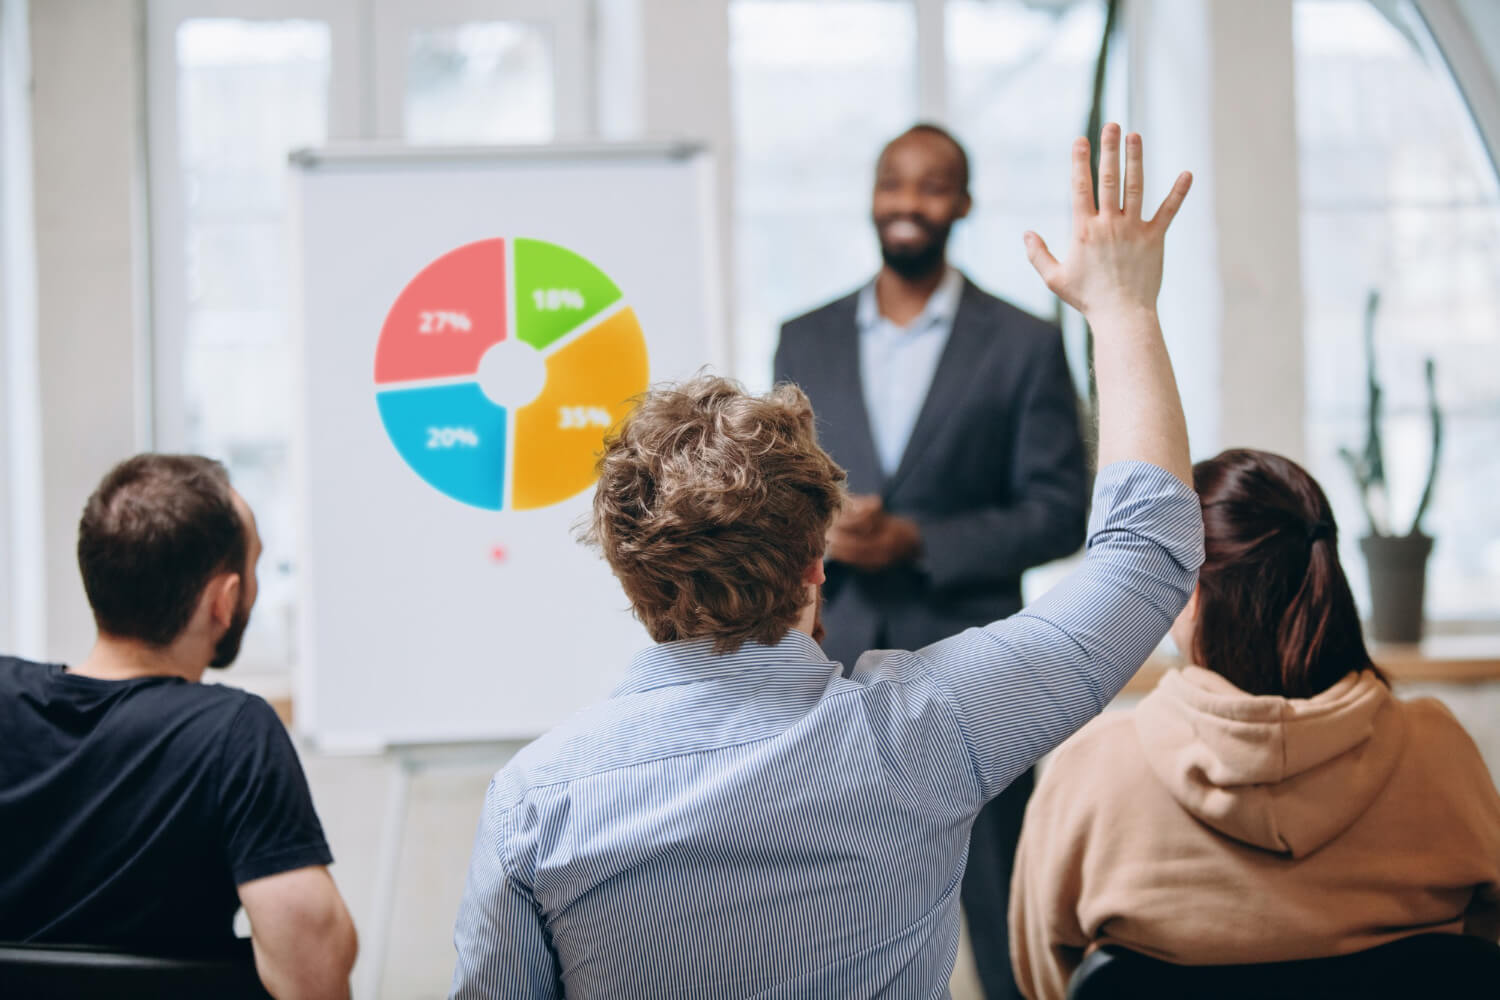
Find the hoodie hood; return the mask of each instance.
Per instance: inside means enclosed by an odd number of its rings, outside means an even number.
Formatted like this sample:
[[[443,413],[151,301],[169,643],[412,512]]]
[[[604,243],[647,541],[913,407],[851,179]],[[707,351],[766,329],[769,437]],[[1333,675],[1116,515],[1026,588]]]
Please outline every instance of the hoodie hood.
[[[1406,741],[1405,722],[1399,703],[1371,670],[1350,674],[1312,699],[1247,695],[1220,675],[1194,665],[1167,673],[1154,691],[1143,699],[1134,714],[1135,728],[1149,767],[1173,797],[1189,814],[1226,836],[1261,849],[1295,857],[1310,855],[1348,828],[1369,807],[1393,775]]]

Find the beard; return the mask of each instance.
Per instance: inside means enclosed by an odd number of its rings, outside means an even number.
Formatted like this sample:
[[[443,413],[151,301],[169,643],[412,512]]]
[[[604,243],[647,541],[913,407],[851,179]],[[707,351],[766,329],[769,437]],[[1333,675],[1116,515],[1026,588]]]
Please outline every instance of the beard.
[[[951,231],[951,225],[939,225],[915,216],[906,216],[902,219],[917,225],[929,238],[918,246],[892,246],[881,237],[880,246],[883,263],[902,278],[912,280],[929,277],[943,266],[947,242]],[[888,217],[876,221],[877,233],[881,232],[886,224],[896,219]]]
[[[251,610],[249,606],[242,606],[237,611],[225,633],[215,645],[213,658],[209,661],[209,667],[217,669],[227,668],[233,663],[239,653],[244,632],[248,624]]]

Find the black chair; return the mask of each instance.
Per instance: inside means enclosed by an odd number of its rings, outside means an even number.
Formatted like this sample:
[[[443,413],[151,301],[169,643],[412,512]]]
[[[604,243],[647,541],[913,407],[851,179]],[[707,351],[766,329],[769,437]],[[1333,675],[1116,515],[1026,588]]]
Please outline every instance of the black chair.
[[[1409,1000],[1413,998],[1494,998],[1500,995],[1500,945],[1471,936],[1431,933],[1404,938],[1366,951],[1335,957],[1275,963],[1221,966],[1178,966],[1115,946],[1103,946],[1087,956],[1068,984],[1068,1000],[1115,1000],[1138,997],[1165,1000],[1208,998],[1215,1000],[1322,1000],[1340,997],[1357,997],[1361,1000]]]
[[[97,950],[83,946],[0,944],[0,997],[81,1000],[203,1000],[270,1000],[256,973],[249,941],[233,951],[212,959],[159,957]]]

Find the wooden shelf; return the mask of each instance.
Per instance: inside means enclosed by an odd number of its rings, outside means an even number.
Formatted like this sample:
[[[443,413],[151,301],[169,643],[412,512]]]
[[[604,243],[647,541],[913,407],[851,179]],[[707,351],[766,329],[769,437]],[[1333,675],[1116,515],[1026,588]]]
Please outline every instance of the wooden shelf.
[[[1370,656],[1395,685],[1414,683],[1474,684],[1500,680],[1500,634],[1474,634],[1430,637],[1417,644],[1370,644]],[[1153,689],[1166,671],[1181,666],[1181,659],[1158,652],[1153,655],[1125,688],[1124,694],[1142,695]]]

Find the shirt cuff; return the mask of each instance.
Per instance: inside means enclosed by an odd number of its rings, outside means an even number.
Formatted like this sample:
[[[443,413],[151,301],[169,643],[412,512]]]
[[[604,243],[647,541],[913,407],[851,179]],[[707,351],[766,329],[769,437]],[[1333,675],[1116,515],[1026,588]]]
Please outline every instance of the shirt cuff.
[[[1090,550],[1102,537],[1117,531],[1128,532],[1159,544],[1184,570],[1196,571],[1204,561],[1203,520],[1198,494],[1174,475],[1153,464],[1137,461],[1114,462],[1100,470],[1096,480],[1089,526],[1087,546]]]

